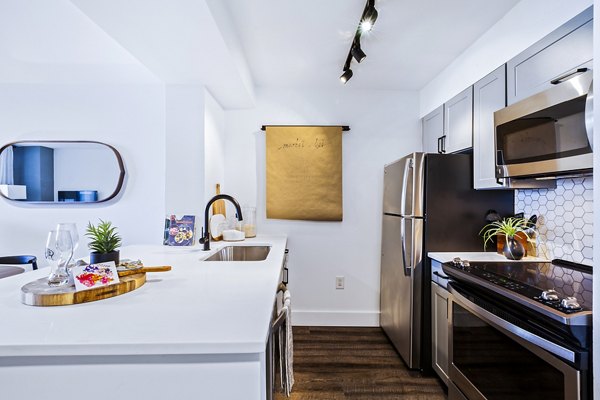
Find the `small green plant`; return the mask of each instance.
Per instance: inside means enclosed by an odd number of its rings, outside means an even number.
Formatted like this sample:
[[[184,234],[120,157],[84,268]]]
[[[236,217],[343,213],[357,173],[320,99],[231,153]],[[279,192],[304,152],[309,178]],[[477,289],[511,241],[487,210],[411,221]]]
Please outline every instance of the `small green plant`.
[[[93,251],[99,253],[110,253],[116,250],[121,244],[121,238],[117,232],[117,227],[112,226],[112,222],[100,220],[100,222],[96,227],[90,222],[88,222],[85,235],[92,240],[88,244],[88,248]]]
[[[483,236],[484,242],[484,251],[488,242],[491,241],[494,236],[499,235],[504,235],[508,238],[513,238],[517,233],[522,232],[529,240],[530,238],[527,229],[530,228],[530,224],[523,218],[510,217],[497,221],[495,221],[483,227],[479,234]]]

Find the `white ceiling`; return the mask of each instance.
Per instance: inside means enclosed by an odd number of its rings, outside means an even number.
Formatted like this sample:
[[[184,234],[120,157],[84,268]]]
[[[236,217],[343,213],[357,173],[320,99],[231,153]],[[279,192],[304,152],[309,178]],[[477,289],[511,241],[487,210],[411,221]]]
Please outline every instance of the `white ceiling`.
[[[254,86],[300,88],[340,87],[339,76],[366,0],[32,0],[0,0],[0,83],[136,83],[203,84],[226,109],[253,106]],[[348,83],[348,88],[418,90],[434,78],[454,59],[507,12],[519,0],[375,0],[379,15],[373,32],[361,41],[368,58],[360,65],[353,62],[354,77]]]
[[[227,4],[244,49],[256,86],[307,87],[318,88],[340,86],[339,77],[366,0],[221,0]],[[372,32],[360,42],[368,57],[359,65],[352,62],[353,77],[347,86],[363,89],[385,89],[418,90],[440,73],[445,67],[514,6],[519,0],[376,0],[379,17]]]
[[[204,84],[225,108],[245,107],[252,104],[253,87],[249,87],[234,55],[206,0],[70,0],[83,12],[165,83],[172,84]]]
[[[0,83],[40,83],[44,84],[77,83],[115,83],[130,82],[137,83],[160,82],[151,72],[128,52],[116,43],[114,39],[90,21],[83,13],[67,0],[1,0],[0,5]]]

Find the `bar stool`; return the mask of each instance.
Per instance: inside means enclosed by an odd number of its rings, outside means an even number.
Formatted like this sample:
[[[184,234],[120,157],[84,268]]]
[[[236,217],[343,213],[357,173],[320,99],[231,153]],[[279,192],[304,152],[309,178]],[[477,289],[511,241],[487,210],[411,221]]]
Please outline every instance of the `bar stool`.
[[[19,255],[15,256],[6,256],[0,257],[0,265],[10,265],[5,267],[0,267],[0,279],[25,272],[25,269],[21,267],[17,267],[14,265],[20,265],[31,264],[33,270],[37,270],[37,259],[35,256],[27,255]]]

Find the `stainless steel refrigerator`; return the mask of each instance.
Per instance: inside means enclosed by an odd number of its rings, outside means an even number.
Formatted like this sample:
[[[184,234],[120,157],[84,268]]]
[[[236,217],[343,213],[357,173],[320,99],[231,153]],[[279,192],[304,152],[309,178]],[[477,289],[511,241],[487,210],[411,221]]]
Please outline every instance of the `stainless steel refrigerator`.
[[[511,215],[514,211],[514,195],[512,191],[479,191],[473,189],[472,154],[437,154],[412,153],[401,159],[385,166],[383,208],[380,304],[381,311],[380,324],[409,368],[431,370],[431,289],[430,282],[431,268],[427,253],[433,251],[482,251],[484,246],[478,231],[485,225],[485,213],[492,208],[502,215]]]

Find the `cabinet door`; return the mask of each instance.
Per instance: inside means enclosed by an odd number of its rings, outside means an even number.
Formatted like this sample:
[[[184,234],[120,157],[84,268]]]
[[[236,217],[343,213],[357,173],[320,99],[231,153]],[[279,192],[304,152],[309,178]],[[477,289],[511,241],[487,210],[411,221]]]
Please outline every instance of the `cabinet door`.
[[[472,139],[473,127],[472,122],[473,108],[473,88],[471,86],[444,104],[444,131],[446,135],[445,152],[452,153],[464,150],[472,147]]]
[[[441,105],[422,119],[423,149],[424,153],[436,153],[441,152],[441,141],[439,140],[444,134],[444,109]]]
[[[431,281],[432,305],[432,367],[444,382],[448,385],[448,333],[449,329],[448,322],[448,292],[443,288]]]
[[[506,76],[505,65],[503,65],[476,83],[474,84],[473,113],[473,151],[474,173],[474,189],[500,189],[505,188],[504,185],[497,183],[495,175],[495,145],[494,112],[505,107],[506,103]]]
[[[507,101],[509,105],[548,88],[552,86],[551,81],[567,76],[582,67],[591,67],[593,56],[593,12],[591,7],[548,35],[521,53],[507,63]]]

